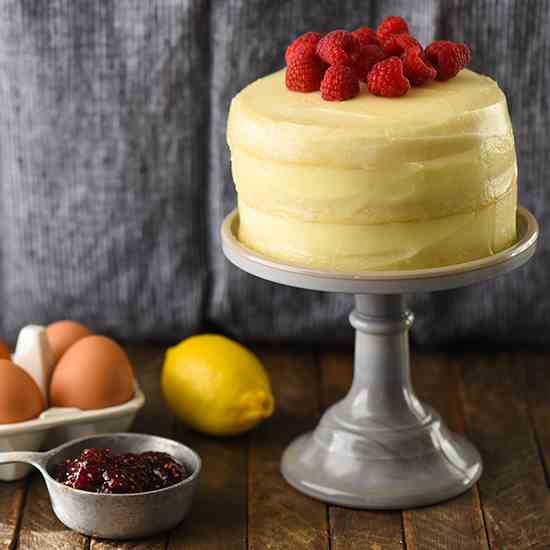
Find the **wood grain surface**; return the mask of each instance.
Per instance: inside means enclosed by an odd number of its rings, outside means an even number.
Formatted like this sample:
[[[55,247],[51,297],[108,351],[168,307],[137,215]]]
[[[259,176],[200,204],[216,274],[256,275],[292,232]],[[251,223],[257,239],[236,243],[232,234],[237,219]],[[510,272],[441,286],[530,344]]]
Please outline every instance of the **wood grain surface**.
[[[548,549],[550,545],[550,498],[527,406],[526,363],[507,355],[499,355],[488,358],[475,356],[463,361],[464,399],[467,431],[478,447],[484,459],[485,471],[479,482],[480,497],[491,548],[520,550],[525,549]]]
[[[318,378],[317,370],[311,353],[289,355],[269,351],[260,356],[268,368],[276,401],[277,411],[272,420],[263,424],[252,435],[249,453],[248,532],[248,547],[252,550],[280,549],[307,550],[328,547],[328,538],[326,519],[326,506],[295,491],[284,481],[280,473],[280,461],[283,450],[292,438],[305,431],[313,428],[319,413]]]
[[[550,549],[550,497],[546,473],[550,461],[550,356],[542,354],[480,355],[413,355],[413,379],[418,395],[440,412],[450,428],[471,438],[484,456],[484,473],[478,485],[458,498],[433,506],[399,512],[374,512],[328,506],[298,493],[285,483],[279,471],[281,453],[293,437],[315,426],[321,411],[344,395],[352,378],[352,353],[261,348],[257,350],[269,371],[277,403],[275,416],[247,435],[230,439],[208,438],[186,429],[167,410],[162,397],[159,378],[164,354],[162,348],[146,345],[128,347],[138,380],[148,399],[133,429],[172,437],[196,449],[203,459],[203,474],[189,518],[170,533],[138,541],[114,542],[85,537],[68,530],[54,517],[45,487],[38,474],[18,483],[0,483],[0,549],[73,550],[288,550],[497,550]]]
[[[545,471],[547,484],[549,484],[550,476],[550,390],[550,355],[538,354],[519,354],[515,356],[515,362],[527,371],[527,395],[529,412],[533,423],[534,431]]]
[[[1,482],[0,485],[0,550],[7,550],[12,548],[17,538],[22,509],[26,495],[28,485],[26,480],[11,483]]]
[[[175,529],[170,536],[168,548],[172,550],[240,550],[246,548],[247,520],[247,436],[231,440],[207,438],[179,427],[176,432],[176,438],[197,451],[203,460],[203,469],[198,490],[188,519]]]

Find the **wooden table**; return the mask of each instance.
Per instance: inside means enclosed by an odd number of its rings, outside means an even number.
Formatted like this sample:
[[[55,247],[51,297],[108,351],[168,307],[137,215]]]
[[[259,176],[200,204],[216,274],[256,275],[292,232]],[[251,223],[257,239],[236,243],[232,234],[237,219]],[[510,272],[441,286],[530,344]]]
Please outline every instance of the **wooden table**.
[[[54,517],[42,479],[35,475],[25,481],[0,484],[0,548],[52,550],[79,549],[107,550],[117,548],[189,550],[354,549],[366,550],[509,549],[550,549],[550,495],[547,481],[550,464],[550,356],[527,354],[469,355],[452,356],[416,354],[413,358],[413,377],[418,394],[435,406],[453,430],[467,433],[483,454],[485,470],[477,486],[458,498],[436,506],[400,512],[357,511],[323,504],[308,498],[290,488],[279,475],[279,460],[283,449],[294,436],[315,425],[321,410],[344,394],[351,378],[351,352],[330,352],[295,350],[286,347],[257,349],[270,372],[277,403],[277,415],[250,434],[233,440],[217,440],[192,433],[176,422],[163,405],[158,382],[164,350],[151,346],[132,346],[128,350],[148,399],[134,429],[174,437],[194,447],[205,460],[200,489],[189,518],[173,532],[143,541],[116,543],[88,538],[68,530]]]

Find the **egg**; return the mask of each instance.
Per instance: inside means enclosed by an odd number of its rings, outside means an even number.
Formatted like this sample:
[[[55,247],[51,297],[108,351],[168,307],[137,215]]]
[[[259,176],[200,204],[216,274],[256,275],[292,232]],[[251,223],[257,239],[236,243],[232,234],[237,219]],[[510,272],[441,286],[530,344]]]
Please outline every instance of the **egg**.
[[[90,335],[83,338],[74,343],[62,356],[55,368],[51,379],[50,390],[50,405],[60,407],[74,407],[84,410],[97,409],[116,405],[129,401],[133,396],[133,371],[126,353],[117,343],[107,337],[95,335]]]
[[[52,323],[47,327],[46,332],[49,344],[52,351],[55,362],[57,362],[61,357],[74,343],[83,338],[92,334],[88,328],[78,322],[67,320],[63,320]]]
[[[38,417],[45,407],[44,401],[41,393],[38,387],[30,375],[24,370],[10,361],[5,359],[0,359],[0,424],[6,424],[20,422],[32,419]]]
[[[0,340],[0,359],[4,359],[11,360],[11,357],[9,349],[5,342],[1,339]]]

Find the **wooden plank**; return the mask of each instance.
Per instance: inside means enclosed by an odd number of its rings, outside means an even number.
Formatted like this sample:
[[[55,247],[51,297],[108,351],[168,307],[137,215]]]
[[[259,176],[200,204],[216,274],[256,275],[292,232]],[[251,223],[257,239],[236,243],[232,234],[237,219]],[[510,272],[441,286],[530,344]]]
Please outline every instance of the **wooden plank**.
[[[22,510],[27,488],[27,484],[25,480],[13,482],[0,482],[0,550],[7,550],[13,548],[17,537]]]
[[[403,548],[403,539],[401,515],[398,511],[388,511],[382,512],[362,510],[354,510],[336,506],[329,506],[329,513],[331,544],[331,550],[345,550],[353,548],[363,548],[371,550],[391,550]],[[347,392],[351,383],[353,367],[353,357],[351,352],[347,353],[336,353],[322,354],[319,359],[321,368],[322,404],[324,409],[343,397]]]
[[[402,512],[407,550],[486,550],[488,545],[477,488],[475,487],[459,497],[440,504]],[[414,355],[413,360],[412,375],[414,386],[420,399],[430,404],[438,411],[449,428],[458,433],[464,433],[464,416],[461,392],[460,365],[446,356],[440,355]]]
[[[260,354],[269,371],[276,400],[276,414],[252,433],[249,453],[248,544],[250,550],[301,550],[328,549],[327,518],[326,506],[320,502],[309,498],[291,488],[284,480],[280,472],[280,461],[283,450],[294,437],[316,425],[319,408],[318,373],[312,354],[270,351]]]
[[[485,471],[479,483],[481,501],[491,549],[548,549],[550,542],[550,499],[526,404],[526,374],[524,362],[508,355],[499,355],[491,358],[467,357],[463,366],[465,415],[467,431],[480,450],[484,459]]]
[[[331,550],[346,550],[354,548],[364,548],[370,550],[390,550],[403,548],[403,541],[400,511],[377,511],[355,510],[334,506],[329,506],[330,522]]]
[[[37,472],[31,476],[30,485],[24,509],[20,528],[18,550],[25,550],[73,550],[84,549],[88,547],[88,538],[69,530],[56,518],[52,510],[48,493],[42,478]]]
[[[97,550],[166,550],[166,535],[161,535],[140,540],[134,541],[114,541],[98,539],[91,539],[90,549]]]
[[[146,345],[131,345],[126,348],[130,361],[134,368],[134,374],[146,397],[146,404],[137,417],[133,427],[133,431],[169,437],[173,434],[174,418],[166,406],[162,394],[160,383],[160,377],[164,355],[164,349],[158,346]],[[90,542],[90,550],[164,550],[167,546],[168,534],[161,534],[147,539],[132,541],[112,541],[92,538]]]
[[[550,393],[550,354],[523,354],[516,355],[516,361],[527,369],[527,392],[529,412],[532,419],[539,448],[545,470],[547,485],[550,479],[550,403],[549,399]]]
[[[194,433],[179,426],[176,432],[176,438],[196,450],[203,460],[203,468],[200,483],[188,518],[171,533],[168,545],[169,550],[246,550],[247,518],[247,436],[230,439],[214,439]]]
[[[131,362],[134,366],[135,375],[146,397],[146,404],[137,416],[133,431],[169,437],[173,433],[174,425],[174,418],[165,403],[162,393],[160,382],[161,371],[164,359],[164,348],[150,345],[133,345],[126,348]]]

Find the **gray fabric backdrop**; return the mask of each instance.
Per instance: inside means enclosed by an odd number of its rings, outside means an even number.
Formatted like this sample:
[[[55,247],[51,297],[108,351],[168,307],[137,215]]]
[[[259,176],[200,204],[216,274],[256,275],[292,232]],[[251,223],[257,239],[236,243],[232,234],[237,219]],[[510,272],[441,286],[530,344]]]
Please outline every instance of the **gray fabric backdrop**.
[[[519,153],[521,201],[539,217],[543,232],[537,257],[520,271],[479,287],[417,296],[414,335],[418,343],[430,346],[475,344],[506,347],[536,344],[550,347],[550,298],[545,277],[550,267],[547,190],[550,181],[548,85],[550,78],[550,3],[543,0],[286,1],[260,0],[1,0],[0,5],[0,283],[2,336],[12,339],[22,324],[68,317],[82,320],[94,329],[128,340],[149,339],[171,341],[211,325],[243,339],[338,340],[351,336],[346,319],[351,303],[349,298],[285,288],[252,278],[226,263],[221,253],[218,232],[223,216],[236,204],[224,135],[230,98],[250,81],[282,66],[284,47],[297,33],[376,23],[390,13],[407,17],[415,34],[424,42],[441,37],[469,42],[473,50],[472,67],[497,79],[508,95]]]

